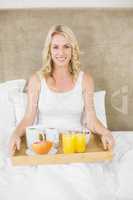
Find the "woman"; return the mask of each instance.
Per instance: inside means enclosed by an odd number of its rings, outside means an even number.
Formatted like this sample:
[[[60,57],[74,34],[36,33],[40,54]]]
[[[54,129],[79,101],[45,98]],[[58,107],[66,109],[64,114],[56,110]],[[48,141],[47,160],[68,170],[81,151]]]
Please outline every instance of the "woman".
[[[67,27],[63,25],[58,25],[51,28],[46,39],[43,54],[43,67],[35,74],[30,78],[28,85],[28,91],[27,89],[28,99],[27,108],[24,116],[22,120],[17,127],[12,136],[10,142],[10,148],[12,155],[15,150],[20,148],[21,137],[25,134],[26,127],[32,125],[36,117],[38,117],[38,124],[42,124],[47,127],[50,127],[62,129],[72,129],[74,128],[81,129],[86,125],[81,121],[84,110],[86,114],[86,124],[87,128],[96,133],[101,135],[101,139],[104,147],[104,149],[111,149],[114,144],[114,140],[109,130],[105,128],[97,118],[95,112],[93,103],[94,83],[92,78],[89,73],[84,73],[80,68],[79,49],[77,41],[72,31]]]

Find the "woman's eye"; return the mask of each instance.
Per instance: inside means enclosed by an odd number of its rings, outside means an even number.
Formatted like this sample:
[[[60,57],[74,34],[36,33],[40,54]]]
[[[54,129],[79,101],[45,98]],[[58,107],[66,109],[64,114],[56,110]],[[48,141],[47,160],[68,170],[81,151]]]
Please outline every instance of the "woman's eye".
[[[71,47],[68,45],[64,45],[65,46],[61,48],[67,49]],[[54,49],[59,49],[61,47],[55,46],[51,47]]]
[[[54,46],[53,49],[58,49],[58,46]]]
[[[68,48],[70,48],[70,46],[68,45],[63,46],[67,49]]]

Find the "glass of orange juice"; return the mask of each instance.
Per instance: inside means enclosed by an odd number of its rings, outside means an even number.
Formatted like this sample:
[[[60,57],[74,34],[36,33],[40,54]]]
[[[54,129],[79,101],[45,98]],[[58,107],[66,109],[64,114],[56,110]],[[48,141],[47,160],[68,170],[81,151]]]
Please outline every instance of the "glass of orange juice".
[[[86,134],[84,133],[79,133],[75,134],[75,152],[76,152],[80,153],[85,152],[87,142],[86,139]]]
[[[63,151],[65,154],[74,153],[75,151],[75,134],[69,133],[63,133],[62,136],[62,143]]]

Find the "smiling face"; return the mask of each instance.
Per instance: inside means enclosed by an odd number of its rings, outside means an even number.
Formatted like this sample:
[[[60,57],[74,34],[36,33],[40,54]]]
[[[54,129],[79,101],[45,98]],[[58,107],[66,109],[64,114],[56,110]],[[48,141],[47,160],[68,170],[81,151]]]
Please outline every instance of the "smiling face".
[[[69,64],[71,59],[72,52],[72,48],[70,43],[68,39],[62,34],[54,34],[52,38],[51,45],[50,51],[51,49],[51,55],[53,63],[55,67],[68,67]]]

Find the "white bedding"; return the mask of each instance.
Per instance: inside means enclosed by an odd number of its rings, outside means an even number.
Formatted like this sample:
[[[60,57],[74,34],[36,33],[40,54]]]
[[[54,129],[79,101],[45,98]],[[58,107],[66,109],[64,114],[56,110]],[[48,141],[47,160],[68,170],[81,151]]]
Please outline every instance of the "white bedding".
[[[109,162],[93,163],[85,164],[81,163],[77,164],[57,165],[23,166],[14,167],[11,165],[10,160],[7,155],[7,153],[1,151],[0,156],[0,200],[31,200],[29,199],[36,200],[89,200],[133,200],[133,192],[132,188],[133,182],[133,132],[113,132],[116,141],[116,145],[114,151],[114,157],[113,161]]]

